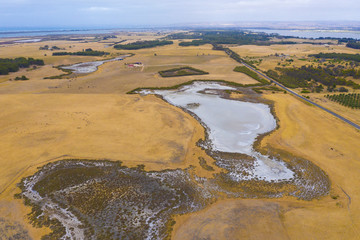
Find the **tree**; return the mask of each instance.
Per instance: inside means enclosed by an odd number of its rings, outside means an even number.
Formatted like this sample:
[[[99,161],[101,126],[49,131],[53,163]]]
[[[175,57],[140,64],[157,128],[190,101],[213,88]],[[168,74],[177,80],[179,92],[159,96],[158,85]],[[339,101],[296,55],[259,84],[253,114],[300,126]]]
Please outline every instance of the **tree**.
[[[347,90],[345,87],[341,87],[337,90],[340,92],[348,92],[348,88]]]

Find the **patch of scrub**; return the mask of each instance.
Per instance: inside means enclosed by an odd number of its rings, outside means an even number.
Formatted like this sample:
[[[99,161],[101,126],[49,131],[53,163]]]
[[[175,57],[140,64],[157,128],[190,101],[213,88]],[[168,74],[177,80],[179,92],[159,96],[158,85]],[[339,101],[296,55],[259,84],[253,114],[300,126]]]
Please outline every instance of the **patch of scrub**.
[[[125,55],[123,56],[117,57],[112,59],[97,61],[80,63],[68,66],[60,67],[63,69],[71,70],[74,72],[72,73],[82,74],[86,74],[91,73],[97,71],[98,67],[105,63],[115,61],[119,61],[124,59],[125,58],[131,56],[129,55]]]
[[[30,217],[35,226],[52,222],[53,227],[56,231],[47,237],[51,239],[164,239],[170,236],[169,231],[173,223],[171,219],[173,215],[191,212],[201,209],[212,201],[213,195],[207,189],[203,189],[197,184],[191,180],[190,170],[172,170],[156,172],[145,172],[141,166],[134,168],[126,168],[119,162],[75,160],[67,160],[45,165],[34,175],[23,180],[20,186],[22,190],[21,196],[30,201],[35,210]]]

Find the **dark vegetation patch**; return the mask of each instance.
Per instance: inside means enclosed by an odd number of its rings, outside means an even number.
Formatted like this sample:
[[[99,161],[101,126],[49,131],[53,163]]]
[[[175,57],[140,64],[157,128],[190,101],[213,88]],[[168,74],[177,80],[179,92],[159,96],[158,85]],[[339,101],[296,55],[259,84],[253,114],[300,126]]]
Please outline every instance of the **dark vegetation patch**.
[[[6,75],[10,72],[16,72],[20,70],[22,68],[28,68],[33,65],[43,66],[44,65],[44,61],[40,59],[28,58],[23,57],[19,57],[19,58],[12,59],[6,58],[0,58],[0,75]]]
[[[49,47],[51,46],[48,45],[46,45],[42,47],[39,47],[39,50],[49,50],[53,51],[54,50],[66,50],[64,48],[60,48],[56,46]]]
[[[349,107],[355,109],[360,109],[360,94],[358,93],[352,93],[346,94],[342,93],[340,94],[336,94],[328,95],[330,94],[325,95],[325,97],[332,101],[336,102],[344,106]]]
[[[189,42],[181,42],[180,41],[179,46],[198,46],[208,44],[211,42],[204,40],[193,40]]]
[[[331,65],[325,67],[303,66],[299,68],[280,68],[278,67],[274,70],[270,70],[265,73],[270,77],[281,83],[285,86],[291,88],[295,88],[300,87],[310,89],[313,91],[319,92],[322,91],[320,84],[327,86],[327,91],[333,91],[337,85],[350,86],[355,89],[359,89],[360,85],[356,83],[351,80],[347,80],[343,77],[351,76],[355,78],[360,78],[360,72],[353,69],[346,69],[342,66],[329,66]]]
[[[187,67],[176,68],[162,71],[159,71],[159,74],[163,77],[177,77],[182,76],[199,75],[205,75],[210,73],[206,72],[205,71],[190,67],[187,66]]]
[[[24,193],[16,196],[25,199],[33,208],[30,218],[34,226],[50,226],[58,232],[43,237],[46,239],[57,239],[66,233],[59,221],[53,221],[52,211],[46,209],[47,205],[59,206],[55,208],[51,208],[51,210],[62,208],[67,208],[81,220],[82,224],[81,228],[85,234],[85,239],[169,239],[171,230],[174,223],[172,217],[177,214],[182,214],[198,210],[204,207],[213,200],[213,196],[192,181],[188,170],[169,170],[157,172],[144,172],[144,166],[129,168],[122,166],[121,162],[74,160],[64,160],[44,165],[34,176],[23,179],[19,186]],[[42,199],[32,198],[31,194],[33,190],[38,191]],[[68,231],[75,231],[69,227]]]
[[[251,44],[260,45],[264,45],[277,44],[277,42],[272,42],[270,41],[272,37],[276,36],[279,38],[285,38],[278,35],[262,33],[254,33],[242,31],[230,30],[206,30],[202,31],[194,31],[187,33],[181,33],[173,34],[168,36],[169,39],[195,39],[191,42],[182,42],[178,44],[181,46],[197,46],[205,44],[230,44],[247,45]],[[278,42],[281,44],[287,44],[289,43],[284,43]]]
[[[320,43],[311,41],[305,41],[297,42],[289,40],[291,38],[301,38],[290,36],[282,36],[274,33],[270,34],[262,32],[253,32],[238,30],[198,30],[196,31],[192,31],[185,33],[178,33],[167,36],[168,39],[192,39],[192,42],[182,42],[178,44],[181,46],[198,46],[206,44],[225,44],[248,45],[254,45],[267,46],[271,45],[294,44],[300,44],[298,43],[319,45],[324,43]],[[354,40],[352,39],[335,39],[337,40],[346,42]],[[323,39],[334,40],[334,38],[318,38]],[[334,44],[329,41],[328,44]]]
[[[73,52],[55,52],[51,55],[56,56],[63,56],[67,55],[82,56],[100,56],[109,55],[110,53],[102,51],[99,51],[93,50],[90,48],[88,49],[84,49],[83,51]]]
[[[114,45],[114,48],[117,49],[130,50],[134,50],[146,48],[151,48],[159,46],[170,45],[174,43],[172,41],[160,40],[155,40],[153,41],[139,41],[132,43],[126,44],[122,44]]]
[[[340,60],[351,61],[360,62],[360,54],[356,54],[340,53],[318,53],[320,54],[316,54],[308,55],[311,57],[327,59],[335,59]]]
[[[24,75],[23,74],[20,78],[19,76],[14,79],[16,81],[20,81],[29,80],[29,78],[28,78]]]
[[[206,161],[203,157],[199,157],[199,163],[202,168],[208,171],[214,171],[214,168],[212,166],[208,165]]]
[[[360,42],[358,41],[350,41],[346,44],[346,48],[347,47],[355,49],[360,49]]]

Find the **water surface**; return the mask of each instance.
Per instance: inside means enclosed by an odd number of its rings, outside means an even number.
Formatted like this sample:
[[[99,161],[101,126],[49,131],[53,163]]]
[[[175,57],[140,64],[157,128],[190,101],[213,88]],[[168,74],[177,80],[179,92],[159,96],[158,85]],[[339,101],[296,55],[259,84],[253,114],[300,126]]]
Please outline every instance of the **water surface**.
[[[277,33],[278,34],[282,36],[290,36],[304,38],[321,38],[319,37],[326,38],[349,38],[360,39],[360,31],[356,31],[336,30],[293,30],[273,29],[247,29],[254,32],[263,32],[269,34]]]

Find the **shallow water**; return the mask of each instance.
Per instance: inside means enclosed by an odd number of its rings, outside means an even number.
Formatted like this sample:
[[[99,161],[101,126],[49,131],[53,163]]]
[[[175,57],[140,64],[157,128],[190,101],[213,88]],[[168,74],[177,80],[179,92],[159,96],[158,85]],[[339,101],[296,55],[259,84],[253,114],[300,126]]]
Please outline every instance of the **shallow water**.
[[[27,40],[23,40],[13,41],[16,43],[28,43],[39,42],[43,39],[25,39]]]
[[[255,32],[263,32],[269,34],[276,33],[282,36],[291,36],[303,38],[349,38],[360,39],[360,31],[337,30],[320,30],[322,29],[314,30],[293,30],[271,29],[251,29],[251,28],[247,30],[249,30]]]
[[[248,172],[249,176],[243,176],[234,172],[232,175],[236,181],[245,180],[255,178],[261,179],[269,181],[273,180],[292,179],[294,174],[291,170],[287,168],[283,162],[258,153],[253,149],[253,145],[258,135],[273,131],[276,127],[276,121],[270,110],[269,106],[261,103],[252,103],[221,98],[214,90],[235,90],[235,88],[216,83],[204,82],[196,82],[175,90],[155,90],[153,91],[145,90],[141,93],[146,94],[151,93],[161,95],[165,100],[171,104],[185,109],[196,115],[202,122],[206,126],[211,147],[209,150],[216,151],[245,154],[255,158],[256,162],[252,169],[243,169]]]
[[[126,56],[121,56],[113,59],[97,61],[80,63],[68,66],[62,67],[60,68],[64,69],[68,69],[73,71],[73,73],[84,74],[95,72],[98,68],[100,66],[105,63],[115,61],[119,61],[129,56],[130,55],[124,55]]]

